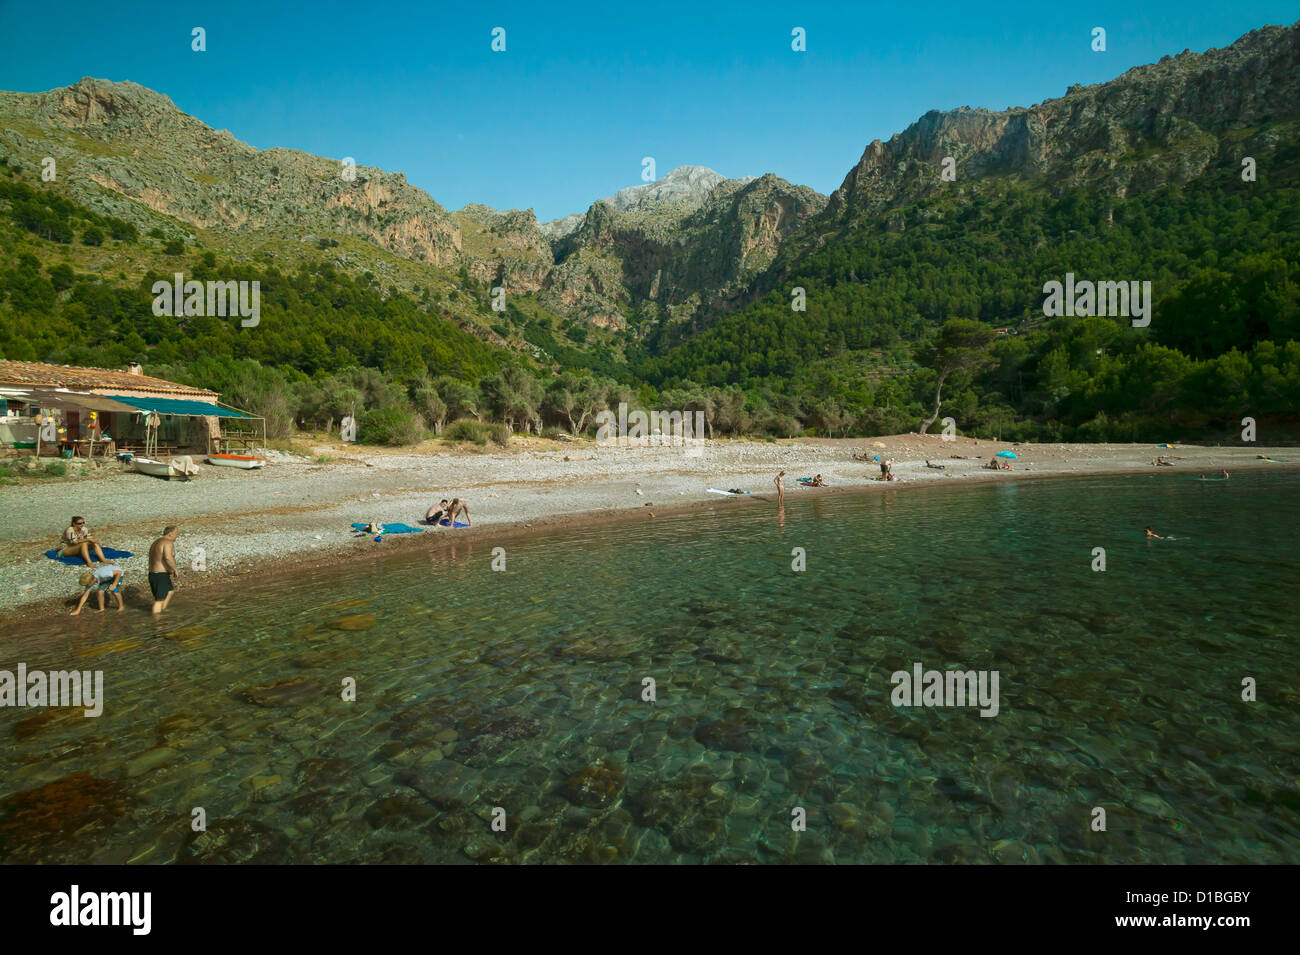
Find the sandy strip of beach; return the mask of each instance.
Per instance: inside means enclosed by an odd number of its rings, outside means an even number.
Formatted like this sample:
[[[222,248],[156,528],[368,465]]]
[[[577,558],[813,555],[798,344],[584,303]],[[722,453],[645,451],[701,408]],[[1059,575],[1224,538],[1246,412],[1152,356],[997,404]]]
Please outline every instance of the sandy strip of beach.
[[[1146,444],[1025,444],[909,434],[866,439],[801,439],[773,442],[718,440],[691,447],[599,447],[591,442],[556,443],[524,438],[499,451],[445,447],[440,441],[398,451],[349,445],[302,445],[302,456],[277,455],[267,468],[253,472],[207,466],[192,481],[163,481],[107,464],[81,477],[0,487],[0,631],[31,617],[68,611],[78,596],[78,569],[45,558],[73,514],[83,515],[101,544],[137,555],[124,563],[129,582],[144,591],[147,547],[167,523],[182,528],[177,550],[184,588],[212,586],[255,571],[276,572],[354,558],[377,546],[423,546],[532,532],[565,523],[668,513],[690,506],[775,506],[774,475],[785,469],[787,501],[847,491],[877,491],[1083,474],[1170,471],[1190,474],[1288,466],[1261,461],[1258,456],[1300,460],[1285,448],[1180,446],[1172,449]],[[416,524],[431,503],[456,496],[467,498],[474,527],[467,530],[430,529],[420,534],[386,536],[381,545],[351,529],[351,521]],[[893,460],[894,482],[880,482],[878,464],[853,460],[854,452]],[[994,472],[983,467],[1001,449],[1017,453],[1012,472]],[[795,479],[821,473],[829,488],[802,489]],[[1151,463],[1159,454],[1174,458],[1174,467],[1156,469]],[[723,496],[706,489],[748,489],[752,494]],[[187,572],[201,547],[206,570]],[[944,470],[926,469],[926,458]]]

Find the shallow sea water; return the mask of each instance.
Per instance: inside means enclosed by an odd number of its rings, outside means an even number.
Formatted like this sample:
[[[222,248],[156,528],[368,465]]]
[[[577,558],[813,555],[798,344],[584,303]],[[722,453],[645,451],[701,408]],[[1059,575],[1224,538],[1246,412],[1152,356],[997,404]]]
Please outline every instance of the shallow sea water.
[[[160,624],[138,609],[0,630],[0,669],[102,669],[107,701],[99,719],[60,709],[0,709],[0,859],[6,862],[689,863],[1294,863],[1300,860],[1300,714],[1296,648],[1300,471],[1268,471],[1205,484],[1186,474],[1097,477],[849,495],[791,489],[783,514],[760,502],[506,541],[506,572],[493,572],[491,539],[440,550],[384,551],[339,568],[201,594],[180,590]],[[919,662],[927,669],[998,670],[1000,710],[892,706],[890,674]],[[1140,529],[1148,523],[1179,540],[1148,541]],[[1258,701],[1242,702],[1242,678],[1257,680]],[[1093,572],[1093,547],[1105,547],[1107,571]],[[792,548],[804,548],[806,571],[792,571]],[[356,679],[356,702],[341,699],[344,679]],[[1106,832],[1092,830],[1095,807],[1106,810]],[[644,679],[655,680],[656,701],[643,700]],[[796,807],[806,814],[806,830],[791,829]],[[190,825],[201,807],[207,831]]]

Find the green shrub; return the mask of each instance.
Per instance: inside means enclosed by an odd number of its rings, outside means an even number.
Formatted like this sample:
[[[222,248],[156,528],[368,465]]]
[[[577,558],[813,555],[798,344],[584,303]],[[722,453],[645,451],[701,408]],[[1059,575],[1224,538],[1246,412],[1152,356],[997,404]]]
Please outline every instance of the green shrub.
[[[487,443],[489,426],[473,419],[463,418],[455,421],[444,430],[443,437],[450,443],[469,441],[481,446]]]
[[[501,423],[490,425],[490,439],[496,444],[502,447],[507,447],[511,437],[511,432],[508,426]]]
[[[87,246],[102,246],[104,239],[104,232],[96,226],[90,225],[83,230],[82,237],[82,243]]]
[[[414,444],[424,439],[426,433],[423,419],[408,406],[401,404],[393,404],[369,412],[363,415],[358,424],[357,440],[362,443],[395,446]]]
[[[171,256],[178,256],[184,254],[184,245],[182,241],[178,239],[171,239],[166,242],[164,246],[164,253]]]
[[[66,465],[60,462],[53,462],[46,465],[43,472],[48,476],[53,477],[64,477],[67,473],[67,469]]]

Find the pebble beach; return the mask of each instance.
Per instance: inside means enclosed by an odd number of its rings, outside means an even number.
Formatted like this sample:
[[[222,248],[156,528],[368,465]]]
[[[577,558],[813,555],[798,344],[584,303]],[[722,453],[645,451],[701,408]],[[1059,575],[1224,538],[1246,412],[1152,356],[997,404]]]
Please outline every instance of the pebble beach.
[[[1160,454],[1174,458],[1174,470],[1196,475],[1206,470],[1289,467],[1259,459],[1259,454],[1290,463],[1287,449],[1252,446],[1167,448],[1143,444],[1069,444],[1035,445],[911,434],[865,439],[797,439],[786,441],[706,441],[695,447],[602,447],[593,443],[515,439],[508,449],[489,450],[431,442],[412,449],[388,450],[351,445],[298,443],[294,453],[270,452],[270,465],[256,472],[204,466],[192,481],[166,481],[124,470],[113,462],[83,469],[65,479],[0,485],[0,506],[8,517],[0,536],[0,630],[20,624],[27,616],[69,612],[78,594],[77,569],[45,558],[73,514],[83,515],[102,545],[136,554],[123,562],[128,608],[146,604],[145,554],[166,523],[179,525],[180,592],[168,614],[183,615],[185,588],[219,586],[248,573],[290,572],[297,567],[358,558],[375,547],[442,546],[464,539],[491,541],[572,521],[635,519],[689,507],[776,506],[774,475],[785,469],[787,500],[848,492],[881,493],[910,488],[1113,472],[1156,472],[1151,462]],[[351,522],[416,523],[432,502],[458,496],[468,499],[473,526],[468,529],[427,529],[420,534],[388,535],[380,543],[351,529]],[[878,464],[853,460],[854,453],[894,460],[895,482],[880,482]],[[1010,472],[993,472],[983,467],[996,452],[1008,450],[1018,455]],[[797,478],[821,473],[827,488],[801,488]],[[717,495],[708,489],[747,489],[746,495]],[[926,459],[944,469],[926,468]]]

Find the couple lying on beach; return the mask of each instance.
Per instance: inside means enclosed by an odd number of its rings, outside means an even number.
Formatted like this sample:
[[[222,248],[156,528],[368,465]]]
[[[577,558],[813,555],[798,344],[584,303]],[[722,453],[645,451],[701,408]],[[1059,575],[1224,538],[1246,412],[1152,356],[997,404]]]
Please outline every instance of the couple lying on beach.
[[[449,503],[446,499],[441,500],[438,504],[430,507],[421,523],[428,525],[440,525],[453,526],[458,516],[463,513],[466,525],[472,525],[466,499],[456,498]]]

